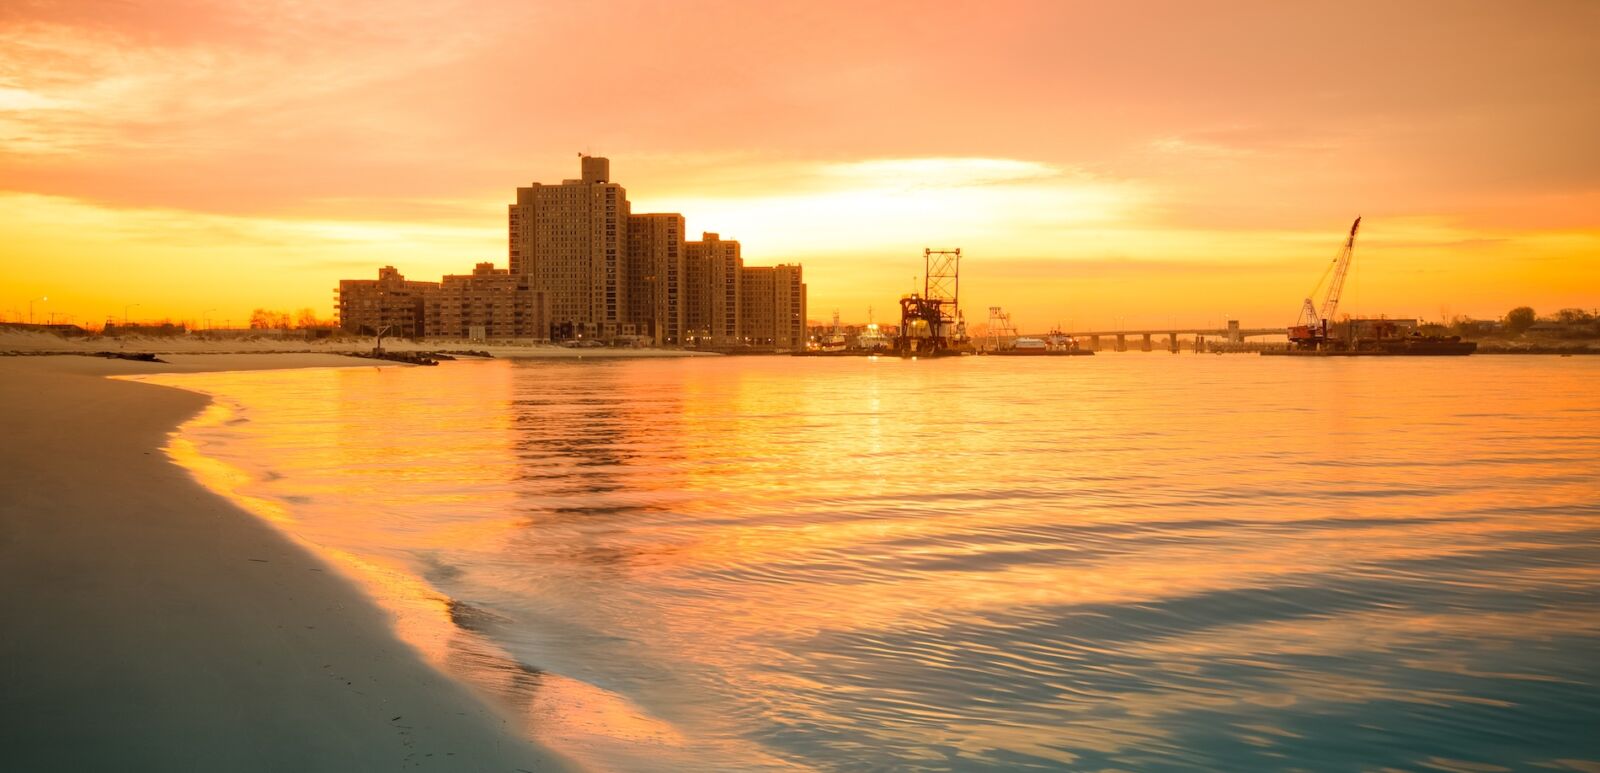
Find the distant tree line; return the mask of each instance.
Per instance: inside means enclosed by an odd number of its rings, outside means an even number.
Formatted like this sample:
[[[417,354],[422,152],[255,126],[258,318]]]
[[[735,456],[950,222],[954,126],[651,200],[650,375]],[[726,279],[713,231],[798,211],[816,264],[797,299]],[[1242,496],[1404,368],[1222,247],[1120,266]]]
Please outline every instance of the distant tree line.
[[[1455,317],[1448,325],[1452,332],[1468,337],[1520,337],[1532,331],[1542,334],[1577,338],[1600,337],[1600,315],[1593,311],[1572,307],[1561,309],[1553,314],[1541,317],[1531,306],[1520,306],[1509,310],[1500,320],[1479,320],[1463,317]]]
[[[277,311],[258,307],[252,312],[249,322],[250,329],[297,329],[330,328],[334,326],[333,321],[318,317],[314,309],[308,307],[301,309],[293,315],[286,311]]]

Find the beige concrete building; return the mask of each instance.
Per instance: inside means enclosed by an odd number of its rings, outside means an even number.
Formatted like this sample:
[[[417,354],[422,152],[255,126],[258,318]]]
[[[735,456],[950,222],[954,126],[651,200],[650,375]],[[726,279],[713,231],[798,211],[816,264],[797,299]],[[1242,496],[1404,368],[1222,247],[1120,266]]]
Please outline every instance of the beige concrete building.
[[[627,260],[629,319],[638,335],[647,336],[657,345],[677,346],[682,344],[685,330],[685,227],[683,215],[674,213],[630,215],[627,221],[628,243]]]
[[[559,185],[538,184],[517,188],[517,201],[508,207],[509,272],[527,279],[532,293],[543,293],[549,304],[549,330],[543,337],[561,340],[586,337],[608,338],[635,332],[628,317],[626,248],[629,206],[623,186],[610,182],[608,159],[584,156],[581,161],[582,178],[565,180]]]
[[[804,342],[805,288],[797,265],[745,270],[739,242],[708,232],[699,241],[687,242],[684,216],[676,213],[631,213],[624,187],[610,181],[608,159],[582,156],[581,178],[517,188],[516,201],[508,206],[508,269],[480,262],[471,274],[444,276],[442,283],[408,282],[391,266],[382,269],[378,280],[345,280],[340,283],[338,307],[342,327],[365,334],[387,325],[398,335],[490,340],[561,341],[582,338],[607,340],[636,335],[658,346],[756,347],[797,348]]]
[[[776,270],[772,267],[745,267],[741,269],[740,292],[740,336],[743,343],[756,348],[773,348],[776,328],[776,307],[774,301],[775,296]]]
[[[700,241],[687,242],[685,263],[687,283],[686,326],[686,342],[699,346],[727,347],[742,344],[739,320],[741,271],[743,266],[739,241],[721,240],[718,233],[704,232]]]
[[[438,290],[427,293],[425,305],[426,333],[429,337],[449,338],[479,341],[537,338],[547,334],[549,321],[543,293],[534,293],[526,277],[513,274],[507,269],[496,269],[491,262],[476,264],[472,274],[443,276]]]
[[[764,349],[796,350],[805,348],[805,286],[798,264],[778,264],[778,266],[744,266],[739,310],[742,335],[747,344]]]
[[[742,268],[740,318],[741,336],[744,342],[753,347],[780,350],[797,350],[803,348],[806,338],[806,292],[800,265],[781,264],[773,267],[746,267]]]
[[[340,327],[353,333],[371,335],[387,328],[386,334],[399,337],[420,338],[427,334],[425,319],[425,308],[427,295],[438,290],[439,283],[406,280],[394,266],[380,267],[377,280],[341,280],[338,291],[337,310]]]
[[[807,339],[806,323],[807,317],[807,287],[803,280],[803,270],[801,264],[781,264],[775,267],[776,274],[774,303],[778,310],[776,315],[775,347],[792,351],[804,349]]]

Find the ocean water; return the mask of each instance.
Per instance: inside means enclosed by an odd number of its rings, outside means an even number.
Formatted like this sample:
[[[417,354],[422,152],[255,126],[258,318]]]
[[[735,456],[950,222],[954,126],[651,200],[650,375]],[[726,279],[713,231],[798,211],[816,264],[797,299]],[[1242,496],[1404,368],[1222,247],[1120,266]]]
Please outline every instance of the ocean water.
[[[1600,358],[1307,359],[1129,353],[1047,360],[978,357],[936,361],[765,358],[453,362],[434,368],[360,368],[158,376],[146,380],[212,393],[215,406],[175,435],[170,451],[205,483],[276,523],[355,578],[394,615],[398,632],[435,664],[496,700],[536,738],[599,770],[1600,770]]]

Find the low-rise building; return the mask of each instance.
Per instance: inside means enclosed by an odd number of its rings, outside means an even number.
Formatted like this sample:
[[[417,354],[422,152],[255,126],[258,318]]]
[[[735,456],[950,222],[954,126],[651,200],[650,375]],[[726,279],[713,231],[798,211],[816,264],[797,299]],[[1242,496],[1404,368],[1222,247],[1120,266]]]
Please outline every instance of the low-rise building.
[[[1334,323],[1330,328],[1330,337],[1342,340],[1390,339],[1409,335],[1418,330],[1419,322],[1414,319],[1367,318],[1350,318]]]
[[[340,327],[349,332],[362,335],[374,335],[381,331],[387,335],[411,338],[420,338],[426,335],[425,308],[427,294],[439,290],[439,283],[406,280],[394,266],[380,267],[377,280],[341,280],[338,292],[338,319]]]
[[[543,303],[544,294],[533,291],[527,276],[512,273],[507,269],[496,269],[492,263],[477,263],[471,275],[444,275],[437,289],[425,292],[425,328],[427,337],[461,339],[476,341],[543,338],[548,330],[548,315]]]

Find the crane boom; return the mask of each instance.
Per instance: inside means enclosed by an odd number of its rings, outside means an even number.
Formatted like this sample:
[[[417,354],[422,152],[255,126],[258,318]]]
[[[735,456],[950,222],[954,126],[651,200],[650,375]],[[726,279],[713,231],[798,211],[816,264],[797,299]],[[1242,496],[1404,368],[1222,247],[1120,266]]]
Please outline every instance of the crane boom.
[[[1353,223],[1346,241],[1340,253],[1336,259],[1333,277],[1328,292],[1321,309],[1320,317],[1326,325],[1331,325],[1339,303],[1343,285],[1348,272],[1353,253],[1353,246],[1361,220],[1359,215]]]

